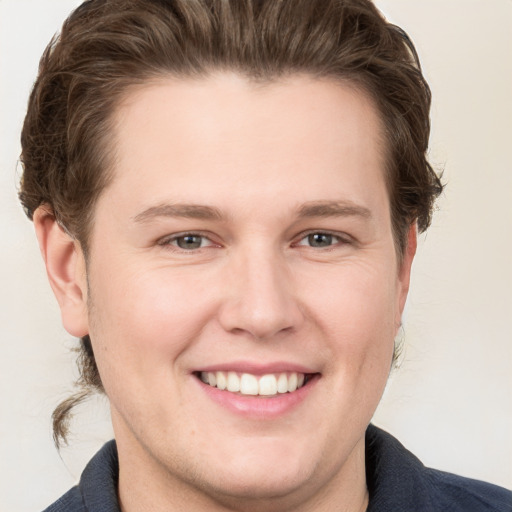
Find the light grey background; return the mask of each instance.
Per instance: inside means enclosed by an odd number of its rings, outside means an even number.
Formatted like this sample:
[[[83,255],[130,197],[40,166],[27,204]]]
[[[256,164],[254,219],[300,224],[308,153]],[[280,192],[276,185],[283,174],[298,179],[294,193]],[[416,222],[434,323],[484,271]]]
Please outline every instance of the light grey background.
[[[512,487],[512,166],[512,0],[377,0],[378,5],[392,21],[404,27],[415,41],[434,95],[431,160],[438,169],[444,168],[448,187],[429,233],[422,239],[414,269],[412,288],[404,320],[406,349],[400,370],[394,373],[374,421],[393,433],[428,465]],[[75,343],[60,326],[59,311],[46,280],[31,223],[25,219],[16,197],[18,174],[19,136],[28,94],[44,47],[78,0],[0,0],[0,355],[0,511],[24,512],[41,510],[76,482],[85,463],[111,434],[106,401],[101,398],[82,408],[74,425],[70,446],[59,456],[51,442],[50,414],[56,404],[70,392],[75,369],[70,349]]]

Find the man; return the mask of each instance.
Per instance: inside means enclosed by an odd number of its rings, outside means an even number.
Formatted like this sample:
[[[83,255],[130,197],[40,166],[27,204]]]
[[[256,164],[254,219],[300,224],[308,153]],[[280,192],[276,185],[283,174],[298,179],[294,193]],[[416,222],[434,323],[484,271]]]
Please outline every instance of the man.
[[[442,186],[427,162],[429,90],[419,71],[414,51],[404,32],[386,23],[369,2],[221,2],[91,1],[79,8],[64,26],[61,38],[45,55],[31,99],[22,138],[25,170],[20,197],[34,224],[66,330],[83,340],[84,384],[108,394],[117,445],[108,444],[87,468],[81,484],[48,510],[435,510],[510,510],[510,493],[499,488],[427,470],[395,441],[368,424],[382,394],[393,359],[394,342],[406,298],[418,231],[428,227],[433,202]],[[63,404],[55,414],[56,435],[64,438],[66,413],[80,395]]]

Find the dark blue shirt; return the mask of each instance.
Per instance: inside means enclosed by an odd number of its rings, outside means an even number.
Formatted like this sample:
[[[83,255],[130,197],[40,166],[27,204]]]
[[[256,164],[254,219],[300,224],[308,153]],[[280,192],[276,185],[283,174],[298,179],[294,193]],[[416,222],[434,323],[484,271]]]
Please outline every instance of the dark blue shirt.
[[[367,512],[512,512],[512,492],[494,485],[427,468],[395,439],[377,427],[369,425],[366,435],[366,462],[367,484],[370,497]],[[120,512],[117,496],[118,462],[116,445],[114,441],[110,441],[97,453],[84,470],[79,483],[43,512]]]

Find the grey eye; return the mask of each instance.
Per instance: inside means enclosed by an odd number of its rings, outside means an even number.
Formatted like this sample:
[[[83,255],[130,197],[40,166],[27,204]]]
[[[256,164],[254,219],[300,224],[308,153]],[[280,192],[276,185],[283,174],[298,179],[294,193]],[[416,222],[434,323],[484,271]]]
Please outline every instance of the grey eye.
[[[175,240],[176,245],[180,248],[186,250],[191,250],[200,248],[203,245],[204,237],[197,235],[189,234],[191,235],[186,235],[178,237]]]
[[[319,247],[319,248],[332,246],[334,236],[326,233],[312,233],[307,236],[308,244],[312,247]]]

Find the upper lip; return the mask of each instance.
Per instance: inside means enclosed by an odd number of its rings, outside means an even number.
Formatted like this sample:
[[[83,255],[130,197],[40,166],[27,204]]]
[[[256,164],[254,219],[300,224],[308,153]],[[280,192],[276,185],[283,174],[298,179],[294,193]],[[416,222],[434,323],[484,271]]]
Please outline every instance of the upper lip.
[[[215,364],[201,367],[194,370],[196,372],[201,372],[232,371],[240,373],[247,373],[255,375],[260,375],[290,372],[293,372],[306,374],[319,373],[310,367],[294,363],[279,361],[266,363],[243,361],[233,361],[219,364]]]

